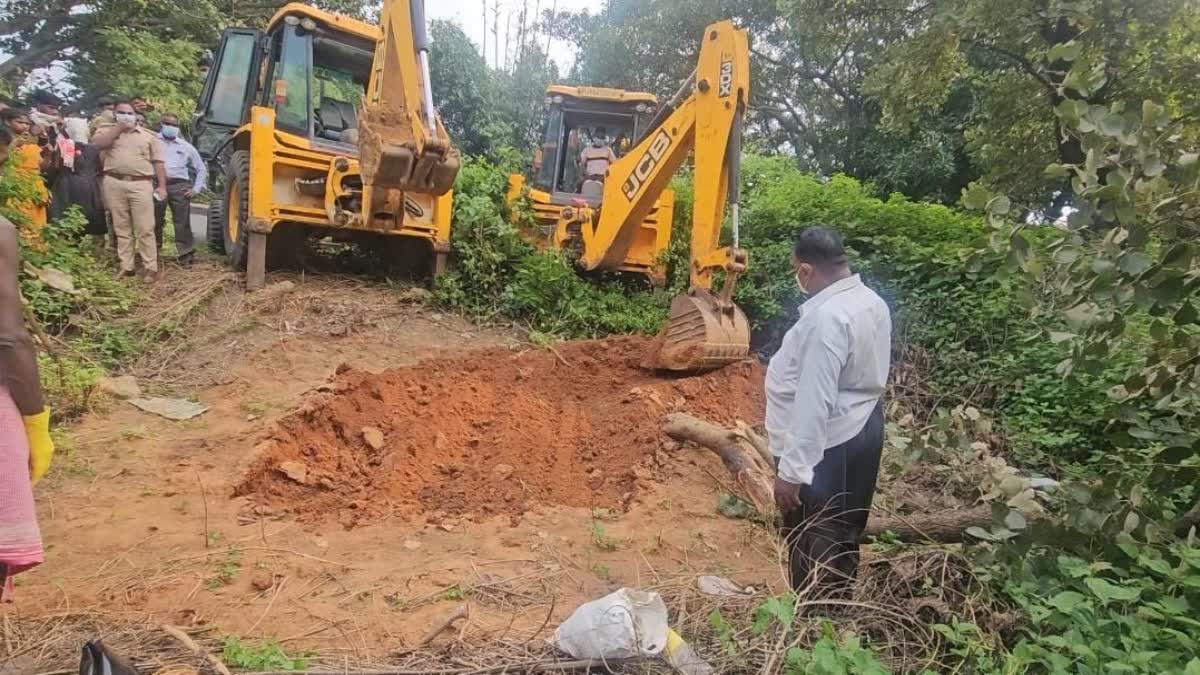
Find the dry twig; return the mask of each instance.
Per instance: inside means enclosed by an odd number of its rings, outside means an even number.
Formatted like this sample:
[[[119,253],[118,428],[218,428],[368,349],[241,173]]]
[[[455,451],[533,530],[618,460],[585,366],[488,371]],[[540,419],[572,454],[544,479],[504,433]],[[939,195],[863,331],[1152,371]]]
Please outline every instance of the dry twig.
[[[165,624],[162,624],[161,630],[181,643],[195,655],[204,658],[216,671],[222,675],[233,675],[220,659],[198,644],[189,636],[179,628]]]

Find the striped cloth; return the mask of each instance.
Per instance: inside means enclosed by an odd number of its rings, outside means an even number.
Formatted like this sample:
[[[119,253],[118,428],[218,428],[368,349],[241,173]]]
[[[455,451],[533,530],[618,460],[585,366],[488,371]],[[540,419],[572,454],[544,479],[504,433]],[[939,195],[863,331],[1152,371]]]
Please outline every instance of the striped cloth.
[[[29,447],[22,417],[7,388],[0,386],[0,569],[0,578],[5,579],[0,591],[0,600],[12,593],[12,576],[43,562],[42,542],[36,518],[33,495],[28,466]]]

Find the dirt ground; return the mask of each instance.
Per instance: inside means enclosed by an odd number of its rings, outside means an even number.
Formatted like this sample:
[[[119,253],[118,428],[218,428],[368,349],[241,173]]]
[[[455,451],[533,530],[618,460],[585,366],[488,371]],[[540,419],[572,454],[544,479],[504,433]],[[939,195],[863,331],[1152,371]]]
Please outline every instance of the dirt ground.
[[[212,296],[188,324],[188,339],[164,346],[131,369],[147,391],[195,399],[210,410],[186,422],[171,422],[110,398],[74,426],[37,498],[48,562],[17,580],[16,603],[0,609],[6,623],[91,612],[123,619],[210,628],[213,634],[276,639],[289,649],[369,657],[409,648],[464,598],[473,608],[463,632],[470,640],[543,638],[579,604],[622,585],[644,586],[682,575],[719,574],[759,587],[783,585],[774,538],[747,521],[721,517],[715,507],[728,475],[711,453],[679,447],[654,432],[661,412],[681,409],[718,421],[758,421],[762,371],[750,363],[707,377],[663,379],[637,370],[632,360],[638,344],[628,340],[536,347],[509,330],[484,328],[404,299],[413,293],[357,281],[297,276],[252,296],[212,280],[221,270],[209,265],[174,271],[150,301],[162,304],[200,284],[212,284]],[[74,663],[27,655],[35,669],[71,668]]]

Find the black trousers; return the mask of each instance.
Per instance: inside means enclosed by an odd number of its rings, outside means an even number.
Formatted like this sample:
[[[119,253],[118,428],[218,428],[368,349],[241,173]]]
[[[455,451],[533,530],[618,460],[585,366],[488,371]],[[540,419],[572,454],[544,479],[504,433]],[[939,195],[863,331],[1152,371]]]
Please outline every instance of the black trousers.
[[[170,210],[174,226],[174,238],[178,258],[187,258],[194,254],[195,250],[194,236],[191,229],[190,216],[191,198],[184,196],[192,188],[192,182],[174,179],[168,181],[166,202],[155,202],[156,227],[155,231],[158,248],[162,249],[167,210]]]
[[[881,402],[872,413],[862,431],[850,440],[826,450],[821,461],[815,468],[812,484],[801,487],[801,508],[784,514],[782,532],[789,549],[790,583],[796,593],[847,594],[857,574],[859,563],[859,548],[867,523],[875,491],[884,437],[884,417]]]

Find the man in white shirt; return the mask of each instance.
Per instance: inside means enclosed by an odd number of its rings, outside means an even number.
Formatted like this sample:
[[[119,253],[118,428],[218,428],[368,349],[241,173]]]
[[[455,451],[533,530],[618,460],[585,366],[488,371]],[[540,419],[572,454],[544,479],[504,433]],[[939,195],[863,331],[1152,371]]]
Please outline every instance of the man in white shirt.
[[[804,229],[795,242],[793,260],[796,283],[810,297],[801,305],[799,319],[784,337],[781,347],[771,360],[766,377],[766,423],[771,451],[778,463],[774,495],[784,519],[784,535],[789,546],[791,584],[796,591],[820,588],[846,591],[857,573],[859,548],[874,495],[884,436],[884,420],[881,402],[890,366],[891,320],[887,304],[851,271],[840,235],[826,227]]]
[[[167,199],[156,203],[156,244],[161,249],[163,242],[167,211],[170,209],[174,227],[177,262],[186,266],[194,262],[195,244],[190,222],[191,199],[205,189],[207,178],[207,168],[203,159],[194,146],[182,138],[178,117],[170,112],[161,116],[159,136],[167,179]]]

